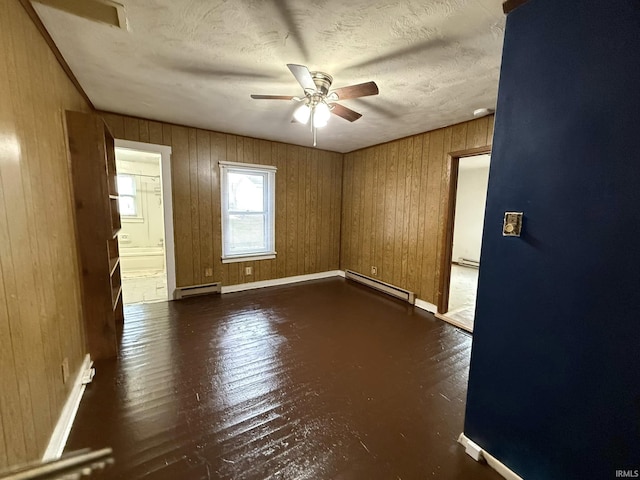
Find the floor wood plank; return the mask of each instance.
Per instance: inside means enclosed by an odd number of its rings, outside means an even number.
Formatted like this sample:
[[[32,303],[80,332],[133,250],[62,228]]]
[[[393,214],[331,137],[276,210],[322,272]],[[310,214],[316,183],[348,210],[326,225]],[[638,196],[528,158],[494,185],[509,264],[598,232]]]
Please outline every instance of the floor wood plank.
[[[349,281],[336,278],[233,294],[127,307],[120,361],[98,361],[96,377],[85,393],[67,449],[114,447],[116,463],[108,477],[122,479],[414,479],[421,478],[500,479],[494,471],[473,461],[455,441],[463,426],[471,337],[424,312]]]

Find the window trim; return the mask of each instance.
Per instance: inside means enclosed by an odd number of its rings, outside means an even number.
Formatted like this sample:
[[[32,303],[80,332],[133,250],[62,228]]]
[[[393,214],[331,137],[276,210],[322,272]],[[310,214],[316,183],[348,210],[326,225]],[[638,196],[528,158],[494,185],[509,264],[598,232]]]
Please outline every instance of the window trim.
[[[275,249],[275,174],[277,170],[275,166],[235,162],[219,161],[220,175],[221,209],[221,234],[222,246],[221,244],[222,255],[221,259],[223,264],[246,261],[251,261],[272,259],[276,258],[277,253]],[[267,250],[252,253],[232,254],[225,255],[225,232],[227,229],[229,212],[227,191],[228,187],[227,173],[237,171],[248,174],[253,173],[264,175],[266,177],[265,210],[262,214],[266,214],[268,224],[270,228],[268,230],[271,234],[267,240],[268,241]]]

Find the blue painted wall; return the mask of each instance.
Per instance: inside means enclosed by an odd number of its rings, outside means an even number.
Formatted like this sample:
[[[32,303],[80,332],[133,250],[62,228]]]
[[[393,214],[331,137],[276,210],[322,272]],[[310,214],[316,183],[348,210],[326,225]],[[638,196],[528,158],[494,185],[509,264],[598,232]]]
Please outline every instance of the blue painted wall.
[[[532,0],[508,15],[486,213],[465,426],[466,435],[526,479],[613,479],[617,469],[640,469],[640,0],[591,1]],[[503,238],[500,231],[504,211],[524,211],[524,235],[520,238]]]

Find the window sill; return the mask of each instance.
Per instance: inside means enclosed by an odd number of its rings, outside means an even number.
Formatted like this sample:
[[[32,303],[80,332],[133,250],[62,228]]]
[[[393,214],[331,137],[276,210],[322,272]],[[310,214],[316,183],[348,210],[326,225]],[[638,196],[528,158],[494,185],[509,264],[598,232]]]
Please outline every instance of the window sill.
[[[251,255],[246,255],[234,257],[222,257],[222,264],[231,263],[244,262],[262,260],[276,259],[276,252],[270,253]]]

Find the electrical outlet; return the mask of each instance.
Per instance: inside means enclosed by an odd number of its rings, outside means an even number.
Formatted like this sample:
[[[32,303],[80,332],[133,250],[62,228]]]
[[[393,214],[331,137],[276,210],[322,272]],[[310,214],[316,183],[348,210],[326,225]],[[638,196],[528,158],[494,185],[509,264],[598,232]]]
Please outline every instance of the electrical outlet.
[[[212,277],[213,275],[213,269],[210,267],[206,268],[204,273],[205,277]]]
[[[247,276],[252,275],[252,268],[250,265],[249,267],[245,267],[245,275]]]
[[[66,384],[69,379],[69,363],[68,358],[65,358],[62,363],[61,365],[62,375],[63,384]]]
[[[371,269],[371,274],[375,276],[377,276],[377,268],[376,266],[372,266]]]

